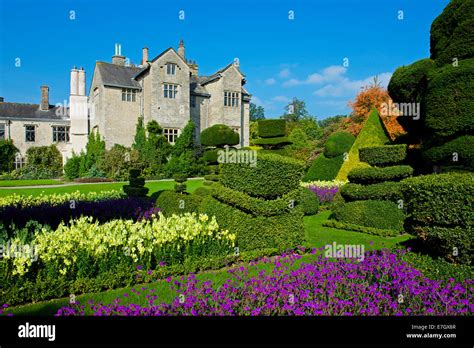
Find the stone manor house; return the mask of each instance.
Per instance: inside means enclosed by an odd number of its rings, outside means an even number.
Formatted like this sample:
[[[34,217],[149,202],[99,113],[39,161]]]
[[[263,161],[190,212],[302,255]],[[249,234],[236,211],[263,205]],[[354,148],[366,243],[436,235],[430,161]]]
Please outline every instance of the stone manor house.
[[[249,146],[249,105],[251,96],[244,87],[245,75],[240,71],[238,59],[210,76],[199,76],[197,62],[186,59],[184,43],[181,39],[177,51],[170,47],[154,58],[150,60],[148,56],[148,48],[143,48],[141,64],[137,66],[130,64],[127,58],[121,55],[121,47],[117,43],[111,63],[96,61],[88,97],[86,93],[86,81],[84,69],[71,69],[69,106],[49,105],[49,87],[41,86],[41,104],[27,104],[6,102],[0,97],[0,139],[12,139],[15,145],[20,151],[16,161],[17,168],[24,163],[26,151],[29,147],[56,144],[65,159],[71,156],[72,152],[78,153],[86,146],[88,133],[98,131],[106,142],[106,147],[111,148],[115,143],[131,147],[138,118],[143,116],[145,124],[155,119],[163,129],[168,141],[173,144],[189,120],[193,120],[196,126],[196,140],[199,141],[199,135],[201,131],[215,124],[226,124],[240,134],[241,146]]]

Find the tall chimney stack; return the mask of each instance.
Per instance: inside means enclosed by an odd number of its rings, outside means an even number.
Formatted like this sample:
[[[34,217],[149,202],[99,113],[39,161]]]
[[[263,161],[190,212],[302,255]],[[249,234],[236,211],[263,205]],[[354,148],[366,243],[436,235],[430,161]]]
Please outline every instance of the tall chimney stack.
[[[49,87],[47,86],[41,86],[41,99],[40,110],[45,111],[49,110]]]
[[[77,69],[75,65],[73,69],[71,69],[70,78],[70,95],[77,95],[78,93],[78,75],[79,71]]]
[[[78,95],[83,96],[87,95],[86,94],[86,80],[85,71],[83,67],[81,67],[81,68],[78,72]]]
[[[183,40],[181,39],[179,43],[178,51],[178,55],[184,60],[185,60],[185,49]]]
[[[124,66],[125,64],[125,57],[121,55],[121,44],[115,44],[115,54],[112,58],[112,63],[118,65]]]
[[[141,65],[144,66],[148,60],[148,48],[146,47],[145,46],[142,50],[142,61]]]

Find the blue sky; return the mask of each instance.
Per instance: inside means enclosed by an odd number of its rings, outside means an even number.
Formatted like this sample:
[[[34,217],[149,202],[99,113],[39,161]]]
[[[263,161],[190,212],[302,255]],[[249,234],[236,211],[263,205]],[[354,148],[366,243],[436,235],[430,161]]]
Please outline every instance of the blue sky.
[[[151,59],[170,46],[177,47],[180,38],[184,39],[187,57],[198,62],[200,75],[209,75],[239,57],[241,69],[247,76],[247,88],[256,103],[265,107],[266,117],[277,117],[283,113],[283,108],[291,98],[296,97],[305,101],[311,114],[321,119],[332,115],[349,113],[347,102],[353,98],[361,86],[371,81],[376,74],[385,85],[389,80],[391,73],[398,67],[429,56],[429,32],[432,21],[441,13],[449,0],[304,0],[261,1],[253,0],[172,0],[109,1],[63,0],[22,0],[14,1],[0,0],[0,96],[11,102],[39,103],[40,86],[44,84],[50,86],[50,100],[52,104],[67,100],[69,91],[69,71],[75,65],[86,69],[88,89],[96,60],[111,61],[115,43],[122,44],[122,54],[130,58],[132,63],[140,63],[142,46],[149,47]],[[179,18],[180,10],[184,11],[184,21]],[[343,66],[344,58],[348,58],[348,66]],[[18,57],[22,66],[15,66]],[[290,19],[289,11],[293,11],[294,18]],[[76,19],[70,19],[73,10]],[[398,19],[402,10],[403,19]]]

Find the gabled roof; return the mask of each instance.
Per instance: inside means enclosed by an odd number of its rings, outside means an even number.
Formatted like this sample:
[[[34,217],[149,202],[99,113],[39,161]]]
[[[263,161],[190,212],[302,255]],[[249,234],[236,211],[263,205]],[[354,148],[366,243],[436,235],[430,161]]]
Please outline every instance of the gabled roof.
[[[143,68],[132,66],[123,66],[115,64],[100,61],[96,63],[96,65],[102,79],[102,83],[106,86],[119,87],[137,89],[141,89],[140,85],[134,78]]]
[[[24,119],[41,120],[45,119],[52,120],[69,120],[69,116],[63,116],[63,114],[69,115],[70,113],[62,111],[60,106],[49,105],[49,110],[44,111],[40,110],[40,104],[26,104],[20,103],[0,102],[0,119]]]
[[[150,61],[152,63],[159,59],[161,57],[165,54],[171,50],[172,51],[181,59],[183,63],[187,65],[187,62],[177,53],[173,47],[169,47],[169,48],[165,50]],[[141,69],[141,71],[137,72],[134,78],[136,78],[146,71],[149,70],[150,66],[150,64],[147,65],[147,66]]]
[[[212,75],[204,78],[206,79],[200,84],[204,85],[211,82],[219,79],[222,77],[222,73],[226,70],[233,66],[235,67],[240,74],[244,77],[246,76],[240,71],[239,67],[236,66],[232,63],[231,63],[229,64]]]
[[[197,76],[195,75],[191,75],[190,78],[190,91],[192,95],[197,95],[206,97],[210,97],[209,93],[204,86],[200,85],[202,84],[200,83],[206,79],[206,77]]]

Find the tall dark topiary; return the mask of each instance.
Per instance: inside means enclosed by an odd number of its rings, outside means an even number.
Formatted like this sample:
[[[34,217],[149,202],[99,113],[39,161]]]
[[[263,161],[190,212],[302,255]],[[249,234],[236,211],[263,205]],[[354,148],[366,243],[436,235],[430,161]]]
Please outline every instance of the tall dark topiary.
[[[129,185],[125,185],[124,184],[123,189],[126,194],[131,197],[145,197],[147,194],[149,190],[148,188],[144,187],[145,183],[145,179],[144,178],[140,176],[141,172],[140,170],[136,169],[131,169],[129,173]]]
[[[430,46],[431,55],[429,59],[424,59],[405,67],[398,68],[393,75],[387,89],[391,97],[396,103],[420,103],[420,118],[407,115],[398,119],[407,132],[413,142],[421,142],[421,149],[422,159],[428,164],[439,166],[447,170],[463,168],[474,170],[474,149],[471,145],[473,141],[474,128],[474,37],[472,29],[474,25],[474,0],[452,0],[440,15],[433,22],[431,27]]]

